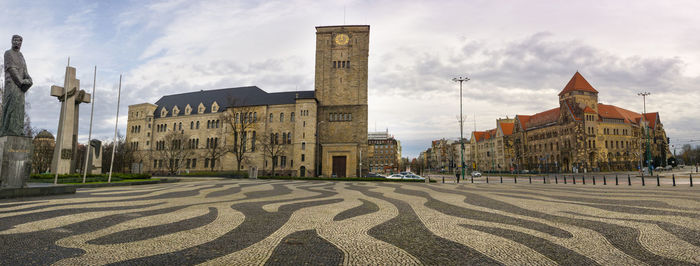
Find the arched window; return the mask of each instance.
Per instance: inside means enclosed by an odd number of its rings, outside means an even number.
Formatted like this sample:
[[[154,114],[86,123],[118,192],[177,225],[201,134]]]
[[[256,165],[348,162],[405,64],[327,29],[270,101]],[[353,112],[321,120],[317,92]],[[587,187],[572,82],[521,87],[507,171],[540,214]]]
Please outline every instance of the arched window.
[[[273,115],[274,114],[270,113],[269,118],[269,122],[273,122]]]
[[[199,126],[200,122],[198,121],[196,121],[196,129],[199,129]]]
[[[293,122],[295,121],[295,113],[293,112],[291,112],[290,117],[290,121]]]
[[[179,129],[177,130],[182,130],[182,122],[179,122],[178,127],[179,125]]]
[[[287,144],[291,144],[292,137],[291,136],[291,132],[290,132],[288,133],[287,134]]]
[[[280,113],[280,122],[284,122],[284,113]]]
[[[275,133],[274,139],[274,143],[277,144],[279,144],[279,134],[277,133]]]
[[[207,123],[207,129],[210,128],[211,124],[211,120],[208,120]]]
[[[286,133],[283,133],[282,136],[282,142],[284,145],[287,141],[287,137]]]
[[[194,129],[194,121],[191,121],[190,128],[190,129]]]

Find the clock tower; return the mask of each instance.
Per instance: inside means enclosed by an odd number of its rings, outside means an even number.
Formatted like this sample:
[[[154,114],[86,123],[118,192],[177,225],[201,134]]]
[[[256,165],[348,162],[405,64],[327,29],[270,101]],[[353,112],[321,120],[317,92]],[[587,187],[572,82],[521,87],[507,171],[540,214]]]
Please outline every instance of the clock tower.
[[[367,108],[368,102],[367,97],[369,29],[369,25],[346,25],[344,26],[322,26],[316,27],[315,97],[318,101],[317,116],[318,122],[317,127],[320,146],[319,155],[321,175],[343,177],[360,176],[367,172],[367,165],[362,165],[363,157],[367,158]]]

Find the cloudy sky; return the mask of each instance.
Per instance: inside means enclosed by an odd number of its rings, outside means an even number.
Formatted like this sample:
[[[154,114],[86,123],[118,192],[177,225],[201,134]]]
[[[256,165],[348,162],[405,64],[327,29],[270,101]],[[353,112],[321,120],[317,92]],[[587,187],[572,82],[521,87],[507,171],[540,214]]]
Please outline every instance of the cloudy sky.
[[[698,1],[310,1],[302,0],[280,1],[141,1],[28,1],[0,0],[0,40],[5,39],[8,50],[12,34],[21,34],[25,39],[22,49],[35,85],[27,94],[33,126],[55,132],[58,124],[59,103],[49,95],[51,85],[61,85],[68,56],[76,69],[83,89],[91,90],[94,65],[98,67],[94,135],[98,139],[111,139],[114,129],[119,74],[124,74],[119,126],[122,135],[126,132],[126,109],[128,105],[156,101],[163,95],[199,90],[255,85],[267,91],[314,90],[315,25],[367,24],[371,26],[369,68],[369,130],[387,130],[402,141],[405,156],[413,157],[428,147],[433,139],[459,137],[459,87],[451,78],[465,75],[472,79],[464,85],[465,132],[494,128],[496,118],[543,111],[557,106],[557,94],[577,70],[600,92],[599,101],[641,113],[642,99],[635,93],[648,90],[647,111],[661,111],[661,119],[673,144],[699,143],[700,125],[697,121],[700,110],[700,18],[696,13],[700,8]],[[84,104],[81,108],[80,141],[87,140],[90,107]]]

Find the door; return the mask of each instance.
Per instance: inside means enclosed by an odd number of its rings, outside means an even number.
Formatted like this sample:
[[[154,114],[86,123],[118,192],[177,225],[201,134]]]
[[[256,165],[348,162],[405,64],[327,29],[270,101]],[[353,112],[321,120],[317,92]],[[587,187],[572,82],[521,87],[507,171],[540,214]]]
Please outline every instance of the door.
[[[301,177],[305,177],[306,170],[305,166],[301,166],[299,172],[299,176]]]
[[[333,161],[332,173],[337,177],[346,177],[346,156],[334,156],[332,157]]]

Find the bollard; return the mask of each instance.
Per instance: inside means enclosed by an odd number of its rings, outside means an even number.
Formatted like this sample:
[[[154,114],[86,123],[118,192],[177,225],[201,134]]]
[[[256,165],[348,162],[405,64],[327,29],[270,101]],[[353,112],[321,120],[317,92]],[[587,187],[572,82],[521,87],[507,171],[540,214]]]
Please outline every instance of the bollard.
[[[442,181],[443,185],[445,182],[445,178],[446,177],[442,176]]]
[[[487,175],[486,177],[486,183],[488,184],[489,183],[489,179]]]
[[[546,184],[547,182],[547,176],[544,176],[543,179],[543,184]]]
[[[500,183],[503,183],[503,177],[501,174],[500,179]]]
[[[474,183],[474,178],[475,177],[471,176],[471,183]]]
[[[596,180],[595,176],[592,176],[593,181],[593,185],[596,185]]]
[[[555,184],[558,184],[558,179],[556,174],[555,177]]]
[[[603,177],[604,185],[607,185],[607,179],[605,175]]]
[[[645,186],[645,179],[643,173],[642,176],[642,185]]]
[[[564,177],[564,184],[567,184],[567,179],[565,174]]]
[[[517,175],[515,175],[514,178],[514,183],[517,184]]]
[[[532,177],[531,176],[527,177],[529,178],[529,182],[531,185],[532,181]]]
[[[619,185],[618,179],[618,175],[616,173],[615,178],[616,182],[614,183],[617,185]]]
[[[657,176],[657,186],[660,186],[660,179],[658,173]]]
[[[673,184],[673,186],[676,186],[675,175],[674,173],[672,176]]]
[[[585,185],[586,183],[585,175],[582,175],[582,184]]]
[[[693,187],[692,173],[689,174],[690,187]]]
[[[628,176],[628,186],[631,186],[631,178],[629,173]]]
[[[575,186],[576,182],[576,176],[574,175],[572,175],[572,182]]]

